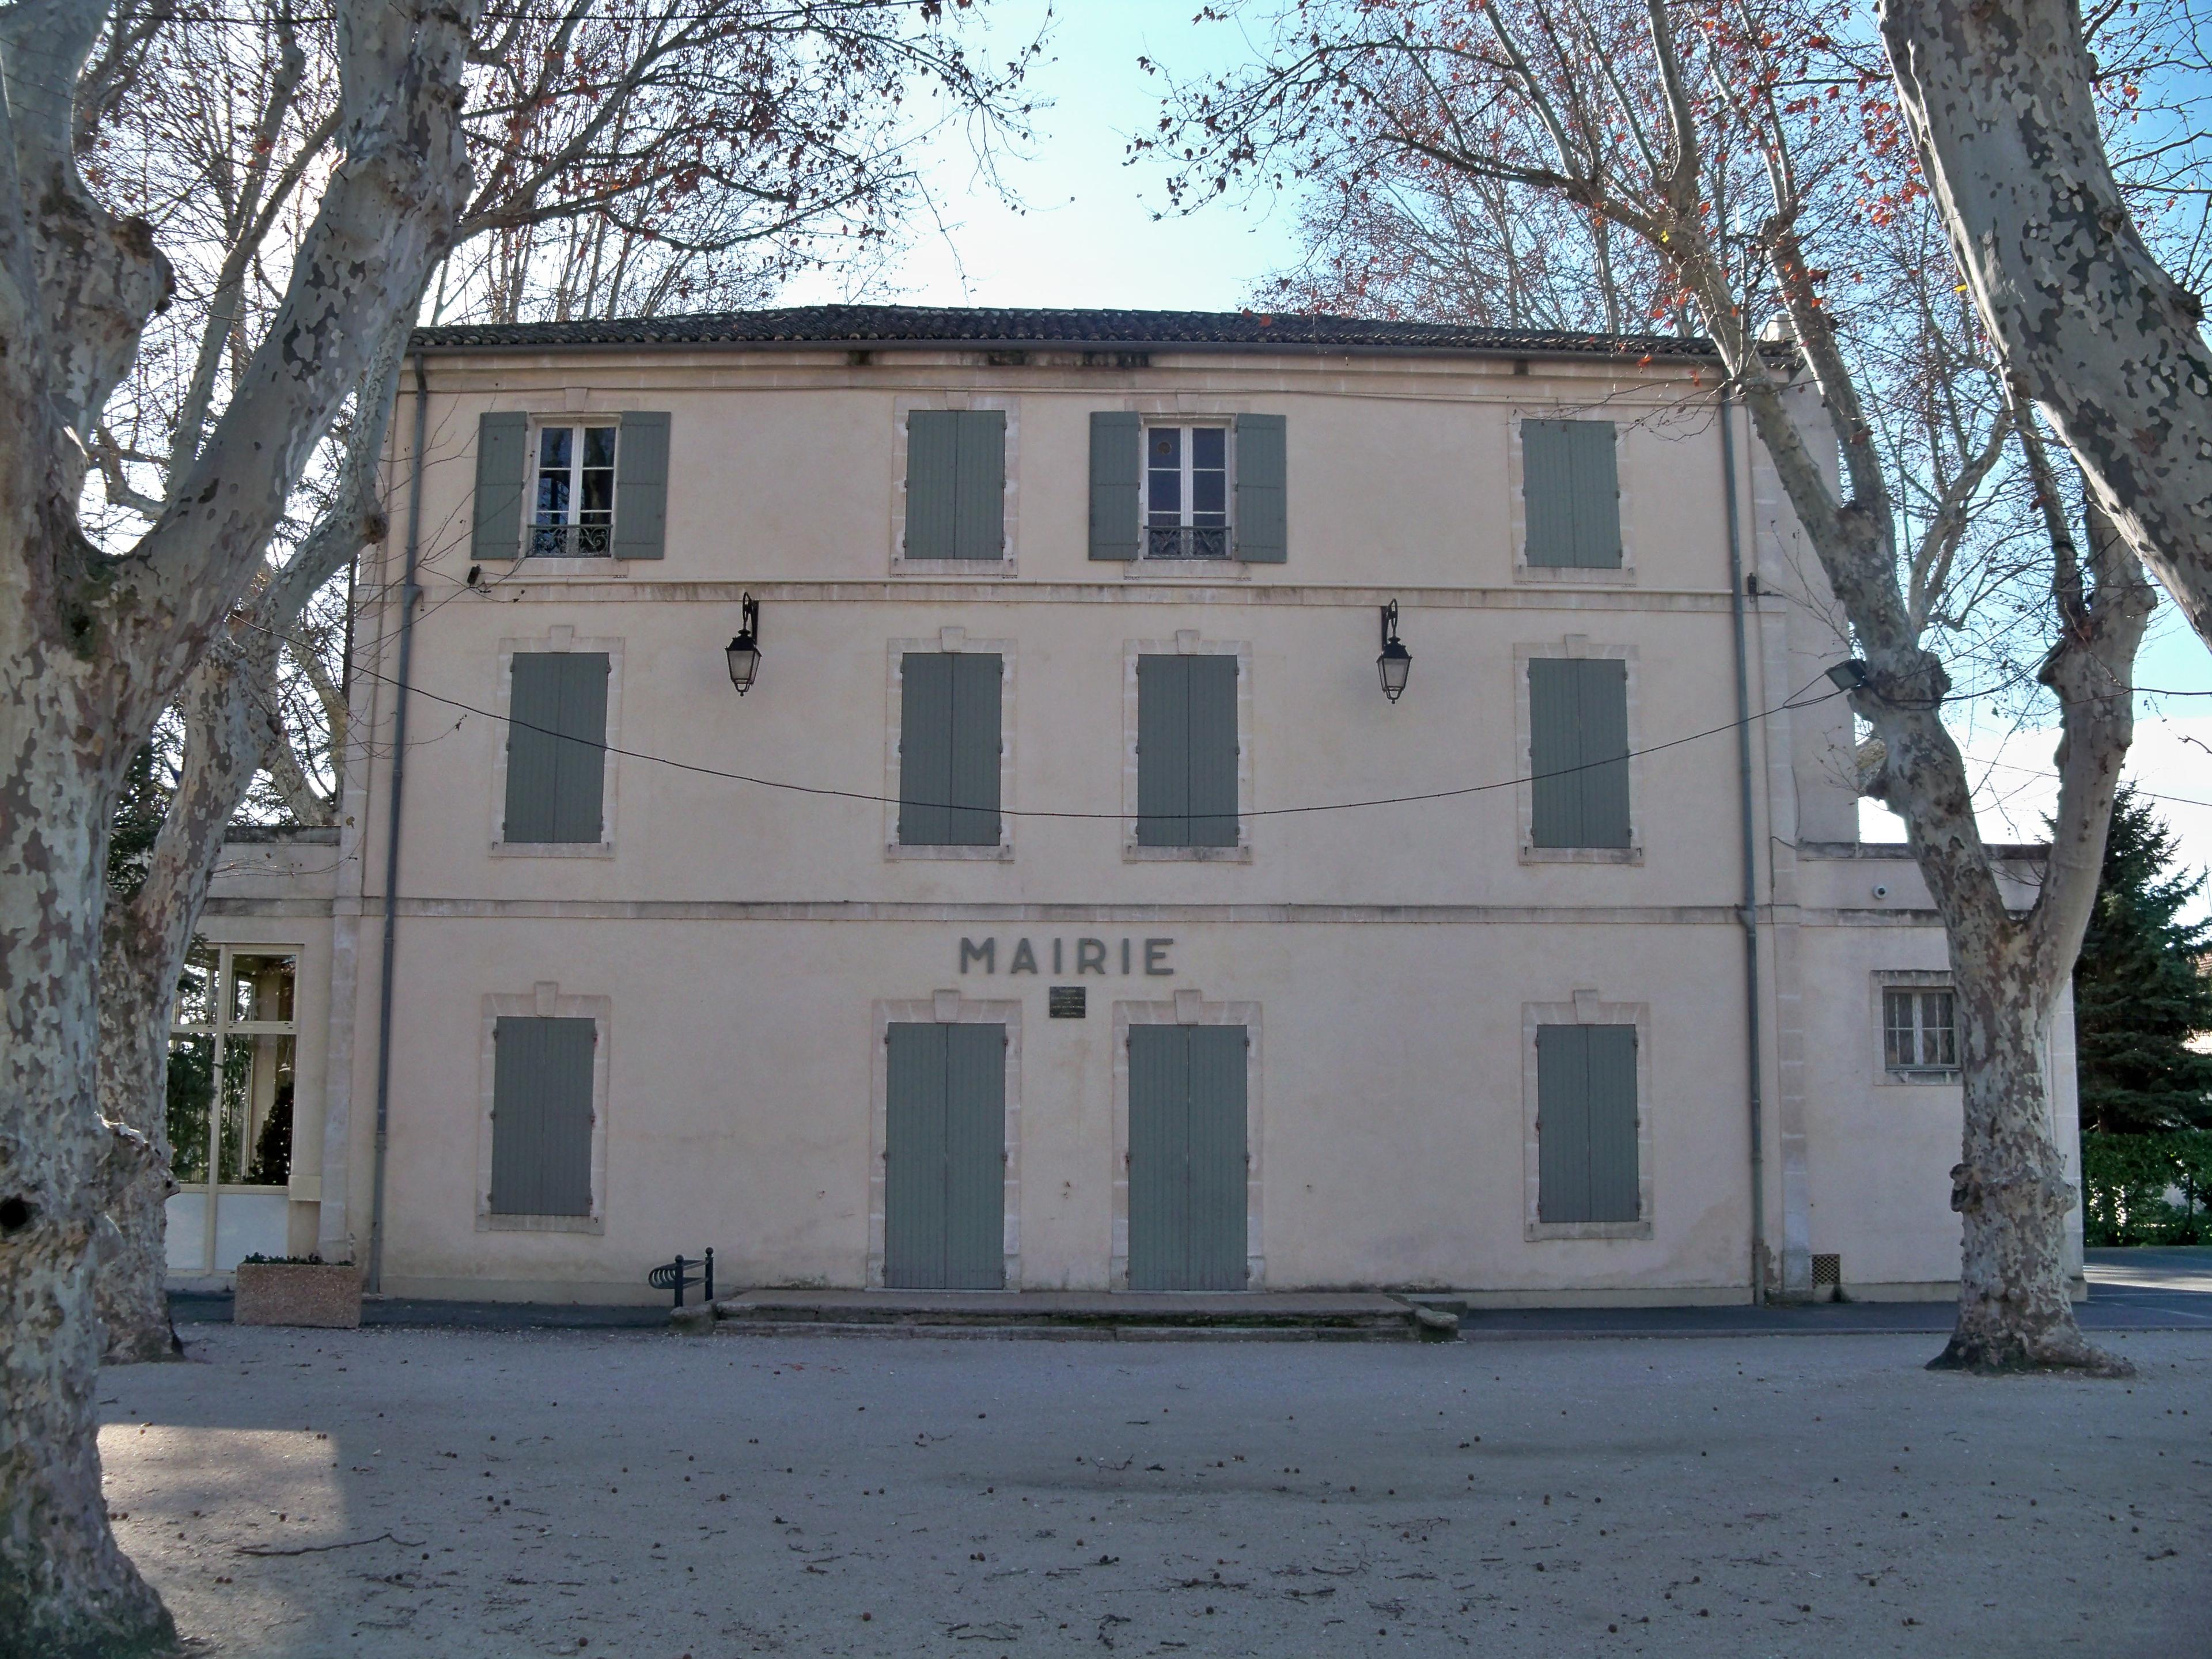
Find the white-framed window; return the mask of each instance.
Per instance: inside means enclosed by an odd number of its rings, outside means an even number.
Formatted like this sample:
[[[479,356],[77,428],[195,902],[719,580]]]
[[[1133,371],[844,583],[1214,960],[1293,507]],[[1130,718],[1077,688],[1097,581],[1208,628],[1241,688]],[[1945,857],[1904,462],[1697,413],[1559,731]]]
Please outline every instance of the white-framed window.
[[[245,1254],[284,1255],[288,1246],[287,1199],[292,1162],[297,1037],[295,999],[299,951],[290,945],[213,944],[202,939],[190,948],[171,1024],[166,1116],[177,1192],[168,1199],[167,1253],[170,1271],[186,1274],[229,1271]]]
[[[609,556],[612,550],[616,468],[619,427],[614,421],[601,420],[540,424],[535,430],[526,555],[543,557]]]
[[[1144,556],[1149,559],[1229,559],[1232,555],[1230,425],[1224,422],[1181,423],[1152,422],[1145,426],[1144,499]]]
[[[1882,994],[1883,1048],[1885,1069],[1893,1077],[1915,1079],[1939,1079],[1955,1076],[1959,1069],[1954,993],[1948,988],[1922,985],[1885,988]]]

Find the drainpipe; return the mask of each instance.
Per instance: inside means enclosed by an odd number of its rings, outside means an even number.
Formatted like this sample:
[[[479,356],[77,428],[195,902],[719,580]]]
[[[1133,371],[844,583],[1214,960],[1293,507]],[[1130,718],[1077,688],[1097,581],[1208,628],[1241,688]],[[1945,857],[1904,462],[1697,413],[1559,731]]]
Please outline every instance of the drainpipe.
[[[1751,1196],[1751,1281],[1753,1305],[1764,1305],[1767,1300],[1765,1214],[1761,1000],[1759,941],[1757,927],[1756,845],[1754,836],[1754,767],[1751,726],[1745,572],[1741,551],[1732,396],[1724,386],[1719,401],[1733,622],[1740,778],[1740,824],[1742,866],[1741,923],[1744,944]]]
[[[421,591],[417,584],[422,490],[427,424],[427,381],[423,355],[414,356],[415,403],[410,478],[401,599],[399,647],[396,682],[382,927],[374,1153],[374,1178],[367,1291],[380,1294],[390,1087],[397,905],[404,774],[407,755],[407,719],[415,614]]]

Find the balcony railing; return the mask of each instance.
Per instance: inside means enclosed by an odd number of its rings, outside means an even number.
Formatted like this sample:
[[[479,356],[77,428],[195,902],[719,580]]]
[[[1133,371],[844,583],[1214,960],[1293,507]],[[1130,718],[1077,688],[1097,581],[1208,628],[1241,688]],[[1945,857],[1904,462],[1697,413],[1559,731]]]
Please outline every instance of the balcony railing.
[[[534,524],[529,527],[528,556],[540,557],[602,557],[611,554],[611,525],[565,525]]]
[[[1227,526],[1147,526],[1146,557],[1164,560],[1228,559],[1231,556],[1231,532]]]

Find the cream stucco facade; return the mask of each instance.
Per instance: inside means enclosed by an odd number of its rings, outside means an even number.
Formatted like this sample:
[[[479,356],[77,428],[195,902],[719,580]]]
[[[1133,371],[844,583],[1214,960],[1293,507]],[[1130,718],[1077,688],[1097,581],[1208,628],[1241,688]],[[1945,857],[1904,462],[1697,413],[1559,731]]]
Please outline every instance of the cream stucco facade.
[[[1130,1031],[1146,1024],[1231,1024],[1246,1032],[1244,1243],[1253,1287],[1420,1286],[1496,1303],[1742,1301],[1753,1292],[1753,1094],[1759,1100],[1764,1267],[1773,1294],[1809,1294],[1818,1256],[1858,1296],[1937,1295],[1957,1270],[1955,1082],[1899,1079],[1884,1064],[1882,988],[1942,982],[1945,945],[1916,871],[1899,849],[1857,846],[1847,712],[1820,673],[1848,652],[1808,552],[1738,410],[1729,480],[1710,365],[1568,340],[1364,349],[991,337],[658,342],[433,335],[422,352],[422,454],[411,385],[392,420],[390,541],[364,553],[353,665],[357,717],[338,830],[236,844],[207,910],[206,937],[298,952],[295,1149],[286,1212],[290,1247],[378,1265],[387,1293],[573,1300],[643,1299],[647,1267],[713,1245],[722,1283],[863,1287],[885,1279],[887,1031],[893,1024],[985,1023],[1004,1031],[1003,1267],[1009,1286],[1120,1289],[1130,1282]],[[1087,546],[1093,415],[1284,417],[1285,556],[1102,563]],[[472,549],[480,417],[581,418],[668,415],[664,556],[483,560]],[[489,1204],[497,1021],[534,1015],[593,1020],[589,1207],[552,1218],[503,1215]],[[901,845],[900,665],[912,651],[995,654],[1001,666],[1000,845]],[[1237,658],[1236,844],[1194,849],[1137,844],[1139,659],[1205,653]],[[1540,1196],[1537,1032],[1577,1023],[1634,1029],[1634,1215],[1547,1221]],[[608,659],[602,836],[550,847],[503,839],[514,659],[580,652]],[[1533,844],[1529,663],[1562,657],[1626,664],[1630,834],[1626,847]],[[908,416],[942,408],[1004,412],[1003,560],[908,557]],[[1622,556],[1616,568],[1546,568],[1528,562],[1523,417],[1613,422]],[[390,1004],[381,984],[405,540],[420,512]],[[1741,538],[1758,975],[1747,1000],[1730,488]],[[1376,685],[1377,608],[1395,599],[1414,668],[1395,705]],[[761,670],[740,699],[723,655],[745,594],[759,602]],[[2075,1157],[2070,1024],[2062,1017],[2052,1054],[2059,1141]],[[1050,988],[1080,986],[1085,1017],[1054,1018]],[[172,1249],[183,1277],[230,1265]]]

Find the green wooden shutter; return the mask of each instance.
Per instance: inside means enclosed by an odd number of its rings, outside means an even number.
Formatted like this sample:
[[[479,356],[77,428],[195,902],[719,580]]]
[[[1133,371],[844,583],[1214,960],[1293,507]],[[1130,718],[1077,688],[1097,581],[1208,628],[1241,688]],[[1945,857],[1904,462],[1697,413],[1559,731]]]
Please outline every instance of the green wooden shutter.
[[[943,846],[950,843],[953,794],[954,665],[959,658],[949,653],[906,653],[902,659],[902,720],[899,759],[900,799],[899,837],[902,846]]]
[[[671,416],[665,412],[624,412],[621,416],[617,449],[613,556],[626,559],[662,559],[665,556]]]
[[[1178,655],[1148,654],[1139,657],[1138,842],[1141,846],[1186,847],[1191,844],[1190,757],[1190,664],[1197,659]]]
[[[1128,1168],[1128,1283],[1132,1291],[1182,1289],[1190,1253],[1188,1167],[1188,1133],[1190,1050],[1185,1027],[1146,1024],[1129,1028]]]
[[[557,755],[558,783],[552,842],[596,842],[602,841],[606,719],[611,664],[605,653],[563,653],[554,657],[562,665],[559,727],[562,740]]]
[[[904,556],[916,560],[949,559],[957,556],[957,514],[958,410],[915,410],[908,415],[908,461]]]
[[[1194,1026],[1183,1029],[1189,1044],[1190,1109],[1188,1151],[1189,1176],[1190,1248],[1186,1283],[1190,1289],[1218,1291],[1243,1290],[1247,1283],[1246,1029],[1241,1026]]]
[[[1626,662],[1617,659],[1581,659],[1575,662],[1583,769],[1579,774],[1583,846],[1624,848],[1632,845]]]
[[[908,415],[908,468],[904,556],[909,559],[989,561],[1003,559],[1006,420],[1005,411],[915,410]]]
[[[1244,414],[1236,417],[1235,538],[1237,558],[1252,562],[1285,562],[1287,555],[1286,483],[1286,421],[1281,415]]]
[[[1526,562],[1534,568],[1618,568],[1622,564],[1615,426],[1609,421],[1524,420],[1521,424]]]
[[[885,1147],[884,1277],[886,1286],[936,1288],[942,1285],[945,1261],[945,1027],[930,1024],[897,1023],[889,1025]]]
[[[524,413],[487,413],[479,416],[471,557],[479,562],[514,560],[520,556],[523,492],[528,458],[529,420]]]
[[[954,557],[967,560],[996,561],[1004,558],[1006,412],[998,409],[957,411],[956,507]]]
[[[1532,842],[1539,848],[1628,848],[1631,843],[1626,662],[1610,659],[1538,659],[1529,662]]]
[[[945,655],[951,666],[951,738],[948,761],[947,845],[996,847],[1001,840],[1000,804],[1003,659],[998,653],[962,653]]]
[[[512,660],[503,840],[509,842],[544,842],[555,840],[559,787],[562,679],[562,653],[516,653]]]
[[[603,653],[519,653],[513,658],[509,709],[507,786],[502,840],[511,842],[597,842],[602,839],[606,716],[611,659]]]
[[[1602,1222],[1633,1222],[1640,1218],[1637,1127],[1636,1029],[1629,1024],[1586,1026],[1589,1115],[1589,1219]]]
[[[495,1087],[490,1212],[501,1215],[588,1216],[592,1208],[591,1161],[595,1023],[590,1018],[500,1017],[495,1023]]]
[[[1142,441],[1139,416],[1133,412],[1097,411],[1091,415],[1090,453],[1089,558],[1094,561],[1133,561],[1140,555],[1140,482]]]
[[[1589,1221],[1589,1028],[1577,1025],[1540,1026],[1537,1033],[1538,1064],[1539,1218],[1545,1223],[1576,1223]]]
[[[941,1027],[946,1035],[945,1247],[942,1284],[951,1289],[994,1290],[1004,1287],[1006,1027],[997,1024],[964,1023]]]
[[[1535,659],[1528,662],[1532,811],[1532,841],[1537,848],[1569,848],[1584,845],[1580,782],[1581,739],[1575,659]]]
[[[1233,847],[1238,844],[1237,755],[1237,658],[1211,653],[1182,659],[1188,665],[1188,809],[1192,815],[1188,845]]]

